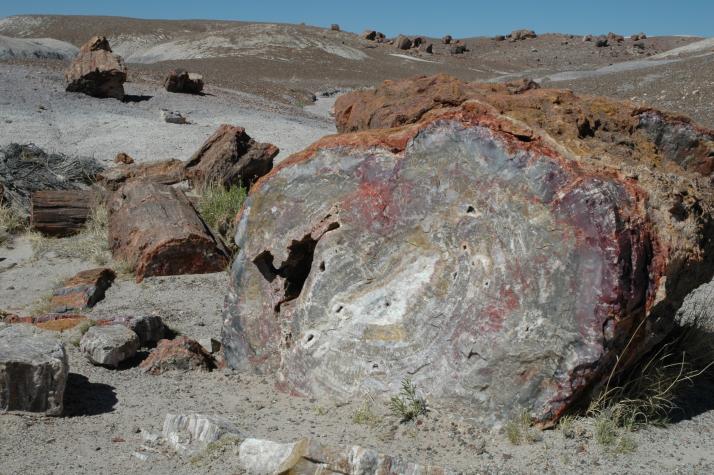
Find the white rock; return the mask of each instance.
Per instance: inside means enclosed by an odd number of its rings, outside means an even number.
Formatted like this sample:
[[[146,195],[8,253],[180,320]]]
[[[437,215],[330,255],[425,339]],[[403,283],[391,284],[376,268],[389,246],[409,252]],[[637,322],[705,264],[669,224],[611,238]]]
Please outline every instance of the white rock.
[[[161,117],[165,122],[175,124],[189,124],[187,117],[178,112],[166,110],[167,109],[161,109]]]
[[[134,356],[139,348],[139,338],[135,332],[121,325],[108,325],[104,326],[95,326],[90,328],[80,341],[80,349],[93,364],[113,367],[117,367],[120,363]]]
[[[29,325],[21,324],[6,325],[0,324],[0,412],[9,411],[19,411],[40,412],[50,415],[61,415],[63,408],[63,399],[69,368],[64,345],[53,336],[45,333]]]
[[[195,453],[205,449],[207,445],[227,435],[241,436],[239,429],[232,423],[226,419],[219,417],[193,413],[184,415],[178,414],[167,414],[164,424],[162,434],[168,444],[179,453],[186,454]]]
[[[245,440],[240,446],[239,453],[239,462],[249,475],[270,475],[283,473],[294,467],[301,459],[306,450],[309,443],[309,439],[302,439],[293,443],[280,443],[267,440],[255,439],[250,438]]]

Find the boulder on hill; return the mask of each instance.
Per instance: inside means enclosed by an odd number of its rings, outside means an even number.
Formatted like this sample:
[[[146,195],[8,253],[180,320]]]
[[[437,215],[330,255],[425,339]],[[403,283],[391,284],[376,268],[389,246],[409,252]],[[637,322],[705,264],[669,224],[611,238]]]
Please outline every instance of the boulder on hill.
[[[467,50],[467,49],[465,45],[460,43],[455,43],[457,44],[452,44],[449,48],[449,52],[453,55],[464,54]]]
[[[646,39],[647,39],[647,35],[645,33],[641,32],[636,34],[631,35],[630,39],[633,41],[640,41]]]
[[[395,40],[394,43],[397,49],[403,50],[407,50],[411,48],[412,46],[412,40],[407,37],[403,35],[399,35]]]
[[[222,337],[225,360],[230,367],[275,373],[280,389],[319,398],[353,397],[366,391],[386,396],[396,393],[407,374],[428,398],[443,409],[490,424],[502,423],[524,408],[542,427],[552,424],[594,386],[606,379],[617,359],[625,369],[661,338],[645,320],[666,328],[687,293],[710,278],[714,258],[713,193],[710,184],[714,133],[684,119],[624,102],[577,95],[568,90],[534,89],[512,94],[506,85],[465,83],[446,76],[386,82],[375,90],[346,94],[336,106],[339,129],[361,131],[327,137],[282,162],[254,186],[240,213],[236,241],[240,251],[233,264]]]
[[[168,92],[179,93],[198,94],[203,90],[204,84],[202,75],[188,72],[181,69],[177,69],[169,72],[164,81],[164,87]]]
[[[227,188],[236,185],[248,188],[256,181],[272,169],[274,157],[279,153],[279,148],[269,143],[259,143],[254,140],[240,127],[223,124],[216,131],[194,154],[186,163],[184,169],[185,175],[195,188],[201,189],[212,184],[217,184]]]
[[[123,83],[126,81],[127,71],[123,60],[120,56],[113,53],[106,38],[102,36],[95,36],[82,46],[78,54],[65,73],[65,78],[67,83],[66,90],[70,92],[80,92],[94,97],[123,99],[124,95]]]
[[[515,30],[506,36],[511,42],[520,41],[528,39],[532,39],[537,38],[537,34],[532,30],[525,29]]]
[[[620,43],[624,41],[624,36],[610,32],[607,35],[607,39],[610,41]]]
[[[51,334],[47,334],[28,325],[7,325],[0,323],[0,412],[15,411],[39,412],[54,416],[62,415],[64,394],[69,368],[64,345]]]
[[[341,31],[339,24],[331,24],[330,30],[331,29],[333,31]]]
[[[442,39],[442,43],[447,45],[451,43],[453,39],[451,35],[445,35]]]

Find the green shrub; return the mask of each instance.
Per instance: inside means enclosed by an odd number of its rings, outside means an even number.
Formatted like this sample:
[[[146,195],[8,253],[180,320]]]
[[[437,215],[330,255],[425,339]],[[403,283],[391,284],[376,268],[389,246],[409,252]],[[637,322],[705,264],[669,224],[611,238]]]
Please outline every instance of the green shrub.
[[[418,416],[426,414],[428,410],[426,402],[424,398],[417,396],[416,387],[408,378],[402,379],[401,389],[399,394],[391,397],[389,404],[390,410],[395,416],[399,417],[402,422],[407,422],[417,418]]]

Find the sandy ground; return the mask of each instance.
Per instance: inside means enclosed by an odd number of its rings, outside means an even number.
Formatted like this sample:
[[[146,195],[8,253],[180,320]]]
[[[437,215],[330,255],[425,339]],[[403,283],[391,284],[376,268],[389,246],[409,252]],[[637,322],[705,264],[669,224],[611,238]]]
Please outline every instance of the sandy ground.
[[[702,412],[663,429],[652,428],[631,434],[638,448],[632,453],[618,455],[594,442],[592,422],[582,422],[574,438],[567,438],[562,430],[532,432],[534,440],[516,446],[509,442],[502,430],[481,428],[473,422],[435,407],[418,423],[401,424],[387,409],[386,401],[365,398],[347,401],[299,399],[276,391],[271,377],[217,370],[210,373],[173,372],[158,376],[145,375],[136,366],[140,358],[118,371],[90,365],[71,341],[77,336],[74,329],[56,336],[66,343],[70,364],[70,377],[65,399],[66,417],[50,418],[25,414],[7,414],[0,417],[0,474],[105,473],[134,473],[148,471],[158,474],[241,473],[234,447],[230,445],[195,458],[180,456],[164,447],[154,447],[144,439],[150,434],[160,433],[166,413],[198,412],[221,415],[233,421],[245,435],[287,442],[309,435],[331,445],[357,444],[424,463],[442,464],[467,473],[711,473],[714,468],[714,411]],[[122,277],[107,291],[106,298],[88,313],[92,318],[147,313],[159,314],[171,328],[193,338],[219,337],[227,273],[151,278],[140,284]],[[0,272],[0,307],[27,305],[47,294],[60,276],[96,266],[88,261],[61,259],[51,255],[35,259],[25,238],[18,238],[12,246],[0,248],[0,253],[13,268]],[[354,414],[366,404],[371,408],[375,420],[363,425],[353,421]],[[134,451],[149,456],[145,462],[136,457]]]
[[[302,149],[322,136],[335,132],[334,123],[326,117],[310,114],[299,108],[276,104],[258,97],[232,90],[208,86],[202,96],[168,93],[157,85],[149,83],[127,83],[124,88],[130,100],[123,102],[113,99],[95,99],[81,94],[64,92],[64,79],[57,68],[48,69],[0,63],[0,146],[11,142],[22,143],[34,143],[44,149],[72,155],[93,156],[103,161],[111,161],[117,153],[124,152],[141,162],[175,158],[187,160],[215,130],[220,124],[227,123],[244,127],[250,136],[260,141],[273,143],[281,149],[278,160]],[[165,123],[159,115],[162,108],[185,114],[192,123],[183,125]]]

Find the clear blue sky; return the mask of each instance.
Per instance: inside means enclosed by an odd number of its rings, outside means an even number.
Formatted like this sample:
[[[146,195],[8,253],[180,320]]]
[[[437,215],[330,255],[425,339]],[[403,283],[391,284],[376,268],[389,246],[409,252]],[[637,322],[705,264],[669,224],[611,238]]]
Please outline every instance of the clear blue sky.
[[[517,28],[529,28],[540,32],[558,32],[579,34],[615,32],[627,34],[643,31],[652,35],[681,34],[714,36],[714,0],[440,0],[382,1],[364,0],[207,0],[203,1],[165,0],[48,0],[44,1],[20,0],[0,0],[0,17],[28,13],[106,15],[148,18],[183,19],[194,18],[297,23],[304,22],[311,25],[328,26],[332,23],[339,23],[343,30],[359,32],[368,27],[382,31],[388,35],[400,33],[439,36],[449,33],[455,36],[490,36],[509,32]]]

